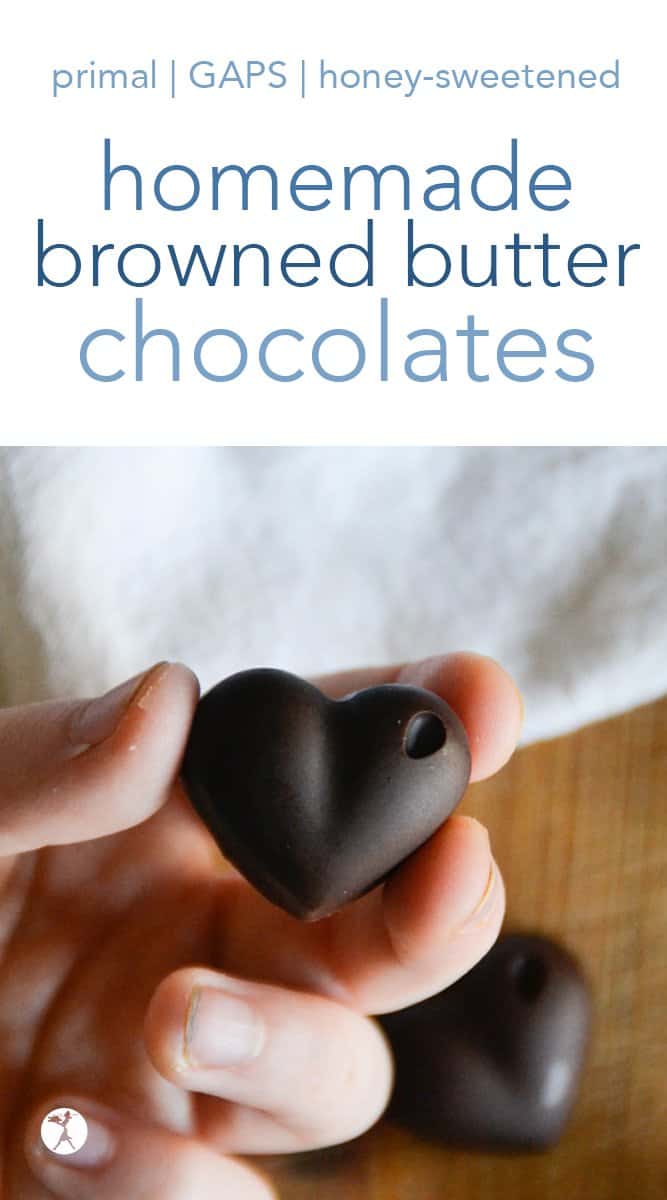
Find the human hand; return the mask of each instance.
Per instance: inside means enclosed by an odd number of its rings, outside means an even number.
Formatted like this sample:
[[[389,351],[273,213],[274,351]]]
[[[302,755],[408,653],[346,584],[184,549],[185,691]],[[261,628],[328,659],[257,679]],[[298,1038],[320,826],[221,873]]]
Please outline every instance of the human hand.
[[[266,1200],[274,1194],[262,1175],[229,1155],[295,1152],[350,1139],[375,1121],[385,1106],[391,1083],[391,1058],[378,1026],[365,1015],[399,1008],[442,989],[470,968],[490,948],[501,926],[505,895],[484,828],[471,818],[454,815],[380,887],[324,921],[305,925],[272,906],[226,864],[182,793],[177,774],[199,690],[194,676],[184,666],[162,664],[96,704],[59,701],[0,711],[0,1191],[4,1200],[119,1200]],[[496,663],[473,655],[454,655],[393,669],[352,672],[315,681],[335,697],[376,682],[401,681],[427,687],[443,696],[461,717],[471,742],[473,780],[494,773],[512,753],[522,720],[517,689]],[[58,1106],[79,1110],[89,1123],[88,1141],[75,1154],[60,1158],[44,1147],[39,1133],[42,1119]]]

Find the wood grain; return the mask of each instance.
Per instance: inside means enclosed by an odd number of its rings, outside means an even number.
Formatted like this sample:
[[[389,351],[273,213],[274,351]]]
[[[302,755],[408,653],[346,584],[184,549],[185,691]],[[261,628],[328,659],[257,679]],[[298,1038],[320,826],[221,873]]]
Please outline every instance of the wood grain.
[[[509,891],[507,927],[541,931],[560,939],[582,959],[593,989],[595,1012],[594,1041],[573,1120],[559,1146],[545,1154],[504,1156],[456,1152],[432,1145],[382,1123],[350,1146],[266,1164],[283,1200],[577,1200],[664,1200],[667,1195],[667,1068],[665,1003],[667,995],[667,699],[566,737],[521,750],[496,779],[471,787],[464,809],[486,822]]]

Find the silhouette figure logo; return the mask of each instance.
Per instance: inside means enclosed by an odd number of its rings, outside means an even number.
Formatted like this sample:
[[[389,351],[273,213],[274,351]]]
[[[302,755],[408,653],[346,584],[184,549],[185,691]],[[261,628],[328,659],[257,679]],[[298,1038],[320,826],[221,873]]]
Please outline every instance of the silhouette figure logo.
[[[41,1129],[41,1137],[44,1144],[51,1151],[59,1155],[69,1155],[75,1153],[85,1144],[88,1134],[87,1124],[84,1117],[74,1109],[58,1108],[48,1113],[42,1122]]]

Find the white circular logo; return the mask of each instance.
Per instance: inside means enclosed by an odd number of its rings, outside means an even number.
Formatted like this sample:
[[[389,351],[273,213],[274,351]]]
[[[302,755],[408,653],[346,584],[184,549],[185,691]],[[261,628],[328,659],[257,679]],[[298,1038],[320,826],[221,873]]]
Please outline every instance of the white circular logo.
[[[41,1126],[41,1137],[44,1144],[48,1149],[59,1155],[69,1155],[75,1153],[85,1144],[88,1134],[88,1127],[85,1119],[76,1109],[62,1108],[57,1108],[48,1113],[43,1120]]]

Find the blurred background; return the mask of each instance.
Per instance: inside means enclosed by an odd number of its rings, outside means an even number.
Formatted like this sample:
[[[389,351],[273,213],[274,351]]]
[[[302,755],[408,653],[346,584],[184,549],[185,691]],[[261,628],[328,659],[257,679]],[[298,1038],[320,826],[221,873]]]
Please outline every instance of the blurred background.
[[[0,701],[6,705],[62,694],[95,694],[160,659],[182,659],[196,670],[205,688],[233,670],[267,664],[306,674],[365,664],[383,664],[461,648],[493,655],[516,677],[526,700],[525,744],[498,777],[470,788],[463,807],[486,823],[508,887],[507,928],[547,933],[576,953],[591,983],[595,1007],[592,1047],[573,1118],[560,1145],[545,1154],[504,1156],[464,1153],[425,1142],[385,1122],[349,1147],[268,1163],[284,1200],[563,1200],[663,1200],[667,1193],[667,1043],[664,1018],[667,974],[667,694],[667,450],[662,448],[507,448],[401,449],[296,448],[90,449],[8,448],[0,451]]]
[[[3,702],[31,700],[54,694],[97,692],[161,658],[182,658],[198,672],[205,688],[235,669],[272,664],[303,674],[415,658],[450,649],[473,649],[497,657],[516,677],[526,697],[526,741],[555,735],[667,692],[667,450],[659,448],[240,448],[174,449],[17,448],[0,451],[0,682]]]

